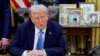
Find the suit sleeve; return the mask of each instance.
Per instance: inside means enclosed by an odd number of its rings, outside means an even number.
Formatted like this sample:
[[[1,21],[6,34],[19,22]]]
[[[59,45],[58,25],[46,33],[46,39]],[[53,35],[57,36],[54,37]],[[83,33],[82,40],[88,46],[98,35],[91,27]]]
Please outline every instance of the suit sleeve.
[[[3,4],[4,10],[4,29],[3,38],[7,38],[7,40],[10,36],[11,26],[11,18],[10,5],[10,0],[5,0],[3,1],[4,3],[3,2],[4,6]]]
[[[66,52],[66,45],[64,37],[62,31],[62,29],[60,28],[58,33],[57,36],[58,34],[56,42],[57,41],[58,41],[57,46],[52,48],[47,48],[45,49],[47,54],[47,56],[63,56]],[[52,40],[51,39],[51,41],[52,41]]]
[[[8,52],[13,56],[21,56],[25,50],[20,48],[21,35],[21,30],[22,29],[18,28],[15,36],[12,41],[8,47]]]

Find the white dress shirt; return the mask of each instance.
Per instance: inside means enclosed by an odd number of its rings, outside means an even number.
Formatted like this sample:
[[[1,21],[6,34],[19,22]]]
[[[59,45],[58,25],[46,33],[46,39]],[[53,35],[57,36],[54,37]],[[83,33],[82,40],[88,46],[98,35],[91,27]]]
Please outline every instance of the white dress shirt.
[[[40,30],[36,27],[35,28],[35,33],[34,38],[35,36],[34,41],[33,50],[36,50],[36,47],[37,43]],[[48,27],[46,27],[42,30],[43,32],[42,37],[43,35],[43,39],[45,42],[45,38],[46,28]],[[27,50],[25,50],[22,55],[22,56],[26,56],[27,52]],[[47,51],[43,50],[44,51],[44,55],[42,56],[47,56],[46,53],[46,52]]]

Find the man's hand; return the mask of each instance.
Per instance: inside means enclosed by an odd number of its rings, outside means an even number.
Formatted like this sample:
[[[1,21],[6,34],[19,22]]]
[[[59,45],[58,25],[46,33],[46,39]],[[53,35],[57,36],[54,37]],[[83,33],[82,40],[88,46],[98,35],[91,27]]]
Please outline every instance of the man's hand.
[[[3,40],[0,40],[0,50],[4,49],[4,51],[9,44],[9,40],[5,39],[1,39]]]
[[[43,50],[31,50],[33,51],[28,51],[27,54],[27,56],[43,56]]]

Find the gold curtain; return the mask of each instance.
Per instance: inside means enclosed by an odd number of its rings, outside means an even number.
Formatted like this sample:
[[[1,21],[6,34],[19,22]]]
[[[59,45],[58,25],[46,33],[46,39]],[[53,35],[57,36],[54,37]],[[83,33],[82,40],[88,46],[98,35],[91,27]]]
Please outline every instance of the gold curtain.
[[[12,26],[13,28],[14,26],[14,17],[13,12],[14,14],[12,4],[11,5],[11,0],[10,0],[10,4],[11,14]]]
[[[100,28],[99,27],[97,28],[93,28],[92,31],[92,48],[97,45],[100,44]],[[100,11],[100,2],[99,4],[100,0],[86,0],[86,2],[94,2],[96,6],[95,9],[96,11]]]

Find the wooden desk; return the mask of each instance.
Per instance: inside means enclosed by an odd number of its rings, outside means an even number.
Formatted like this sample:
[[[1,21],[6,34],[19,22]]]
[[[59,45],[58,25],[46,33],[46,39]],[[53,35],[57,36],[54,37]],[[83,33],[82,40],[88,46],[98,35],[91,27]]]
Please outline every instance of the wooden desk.
[[[78,35],[78,36],[85,35],[86,37],[86,47],[84,48],[86,48],[85,52],[88,53],[89,49],[90,51],[92,47],[91,46],[91,41],[92,37],[91,39],[92,33],[92,28],[90,27],[64,27],[63,29],[65,30],[63,31],[66,36],[67,36],[71,35],[69,36],[75,35],[73,36]]]
[[[0,55],[1,56],[11,56],[9,55]]]

